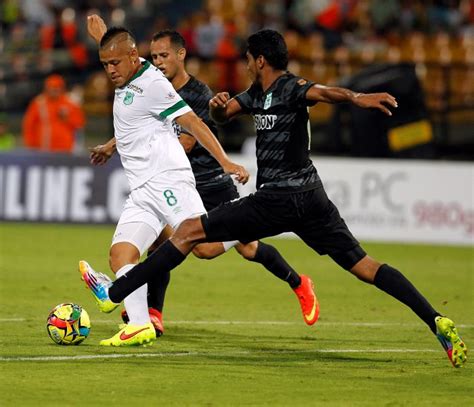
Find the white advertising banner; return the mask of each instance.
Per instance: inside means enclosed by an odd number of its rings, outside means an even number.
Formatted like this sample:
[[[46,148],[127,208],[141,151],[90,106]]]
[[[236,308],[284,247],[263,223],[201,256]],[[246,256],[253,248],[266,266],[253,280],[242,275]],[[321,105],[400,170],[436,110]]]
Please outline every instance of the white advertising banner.
[[[355,236],[361,240],[378,241],[418,242],[465,245],[474,245],[474,164],[436,161],[350,159],[313,157],[313,161],[322,179],[328,194],[338,208]],[[104,166],[98,167],[91,166],[87,157],[25,152],[17,152],[9,154],[0,154],[0,221],[22,222],[115,223],[119,217],[128,192],[128,187],[120,161],[116,157]],[[238,186],[243,196],[255,191],[256,170],[255,159],[250,156],[234,155],[233,159],[247,167],[253,177],[246,186]]]
[[[354,159],[313,157],[313,162],[318,170],[328,195],[335,204],[353,233],[359,240],[376,241],[415,242],[467,245],[474,245],[474,164],[434,161]],[[235,160],[247,166],[253,177],[247,186],[239,187],[243,195],[255,191],[255,159],[233,156]]]

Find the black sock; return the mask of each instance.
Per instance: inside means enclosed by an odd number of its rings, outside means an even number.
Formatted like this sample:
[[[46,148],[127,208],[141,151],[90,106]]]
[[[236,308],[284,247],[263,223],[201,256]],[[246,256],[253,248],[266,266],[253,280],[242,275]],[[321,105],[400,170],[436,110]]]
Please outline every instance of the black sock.
[[[284,259],[278,251],[272,246],[259,241],[255,257],[249,260],[261,264],[274,275],[284,281],[288,282],[291,288],[296,288],[301,284],[301,280],[299,276]]]
[[[135,267],[123,276],[117,279],[109,290],[109,297],[114,303],[119,303],[130,294],[145,283],[153,283],[159,274],[168,272],[178,266],[187,257],[175,247],[171,241],[167,240],[149,257]]]
[[[164,304],[165,294],[170,281],[170,272],[168,271],[163,273],[159,273],[153,281],[148,283],[148,306],[162,312]]]
[[[166,291],[170,281],[170,271],[163,273],[159,273],[154,281],[148,283],[148,307],[153,308],[157,310],[161,313],[163,312],[164,302]],[[146,257],[149,257],[155,252],[157,248],[152,249],[154,250],[149,250]]]
[[[397,270],[386,264],[383,264],[378,270],[375,276],[374,281],[375,286],[397,299],[409,307],[429,326],[433,333],[436,333],[435,317],[441,315],[435,311],[429,303],[404,275]]]

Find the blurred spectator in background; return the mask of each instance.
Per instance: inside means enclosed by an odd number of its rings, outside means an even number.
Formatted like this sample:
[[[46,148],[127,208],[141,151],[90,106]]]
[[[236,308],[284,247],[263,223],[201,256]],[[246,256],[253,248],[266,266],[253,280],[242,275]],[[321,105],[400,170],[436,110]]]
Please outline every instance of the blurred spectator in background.
[[[183,37],[185,41],[188,55],[194,56],[196,54],[195,33],[195,26],[194,28],[195,23],[196,15],[191,16],[187,17],[186,16],[182,18],[178,25],[177,30]],[[160,30],[156,30],[153,32],[157,32]]]
[[[234,23],[229,21],[224,24],[224,34],[217,44],[216,55],[217,59],[216,70],[219,76],[217,85],[219,89],[227,89],[232,94],[236,94],[239,89],[237,66],[237,62],[239,58],[243,53],[243,45],[237,37],[237,29]]]
[[[0,110],[9,113],[9,126],[15,134],[20,133],[21,117],[31,99],[41,91],[44,78],[52,73],[61,73],[70,87],[77,84],[84,88],[84,110],[88,116],[87,137],[100,139],[110,128],[110,101],[114,94],[109,82],[97,68],[97,55],[95,45],[87,36],[85,20],[89,14],[100,14],[109,26],[130,26],[137,37],[139,52],[148,56],[149,36],[168,27],[178,29],[187,42],[188,70],[209,85],[213,91],[224,89],[237,93],[249,86],[245,59],[242,55],[242,39],[262,28],[272,28],[284,33],[290,54],[290,67],[293,72],[332,85],[355,75],[364,68],[379,64],[413,64],[425,95],[429,120],[433,126],[435,143],[441,157],[474,157],[474,0],[199,0],[173,1],[165,0],[1,0],[0,5]],[[337,124],[341,133],[340,143],[328,131],[335,106],[326,105],[310,111],[313,133],[312,146],[323,154],[351,154],[350,127],[345,113]],[[237,135],[224,139],[225,147],[238,150],[243,142],[240,127],[253,124],[242,119],[228,125],[225,133]]]
[[[75,66],[82,69],[87,65],[88,61],[87,48],[78,40],[78,29],[76,21],[76,13],[74,9],[70,8],[61,9],[57,8],[53,9],[55,17],[54,21],[48,24],[44,24],[41,28],[40,33],[42,51],[62,48],[67,50]]]
[[[62,76],[54,74],[48,77],[45,81],[43,93],[39,95],[29,104],[23,120],[23,141],[25,147],[44,151],[65,152],[72,152],[79,147],[76,144],[76,134],[85,126],[85,118],[82,109],[75,103],[70,98],[66,93],[66,89],[65,82]]]
[[[0,115],[0,151],[5,151],[12,150],[15,146],[15,138],[13,134],[9,131],[8,120],[7,116],[3,111]]]
[[[0,21],[2,29],[7,29],[17,21],[20,15],[20,8],[18,3],[14,0],[3,0],[0,5]]]
[[[429,5],[427,12],[430,23],[430,30],[434,32],[441,30],[445,30],[453,33],[457,32],[462,23],[462,15],[460,9],[460,0],[432,0]]]
[[[206,60],[209,60],[215,57],[218,45],[224,33],[224,26],[221,17],[218,15],[210,15],[204,12],[199,13],[200,20],[195,31],[196,38],[195,43],[197,52],[200,57]]]

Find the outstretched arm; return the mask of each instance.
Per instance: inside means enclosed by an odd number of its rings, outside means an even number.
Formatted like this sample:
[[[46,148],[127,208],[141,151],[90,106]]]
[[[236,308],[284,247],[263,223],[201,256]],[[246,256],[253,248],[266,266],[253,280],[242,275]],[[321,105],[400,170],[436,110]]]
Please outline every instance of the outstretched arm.
[[[396,99],[388,93],[371,93],[367,94],[363,93],[357,93],[345,88],[333,87],[328,87],[320,85],[314,85],[306,92],[306,99],[318,102],[332,103],[349,102],[363,108],[375,108],[380,110],[391,117],[392,113],[388,107],[396,108],[398,105]]]

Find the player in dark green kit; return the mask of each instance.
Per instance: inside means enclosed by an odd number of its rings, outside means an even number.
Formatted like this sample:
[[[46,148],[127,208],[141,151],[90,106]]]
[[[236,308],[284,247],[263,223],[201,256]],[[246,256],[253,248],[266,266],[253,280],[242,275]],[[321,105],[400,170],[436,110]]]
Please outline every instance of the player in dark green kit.
[[[397,269],[377,261],[368,256],[351,233],[333,203],[328,199],[316,169],[309,158],[308,107],[320,102],[334,103],[349,102],[363,108],[375,108],[391,116],[390,108],[398,107],[395,98],[387,93],[365,94],[353,92],[347,89],[321,86],[287,72],[288,52],[283,37],[274,30],[263,30],[249,36],[247,54],[248,68],[253,84],[248,90],[230,100],[228,93],[219,93],[210,100],[211,117],[218,122],[223,122],[240,114],[251,114],[254,118],[257,131],[257,161],[258,169],[256,193],[219,207],[200,217],[186,220],[177,229],[171,238],[150,257],[114,282],[102,278],[89,288],[106,310],[110,303],[118,303],[137,288],[179,265],[196,244],[203,242],[225,241],[235,239],[245,242],[289,231],[296,233],[306,244],[320,254],[327,254],[338,264],[363,281],[372,284],[407,305],[425,322],[440,341],[454,367],[462,367],[466,361],[467,349],[451,320],[439,314],[418,291]]]

